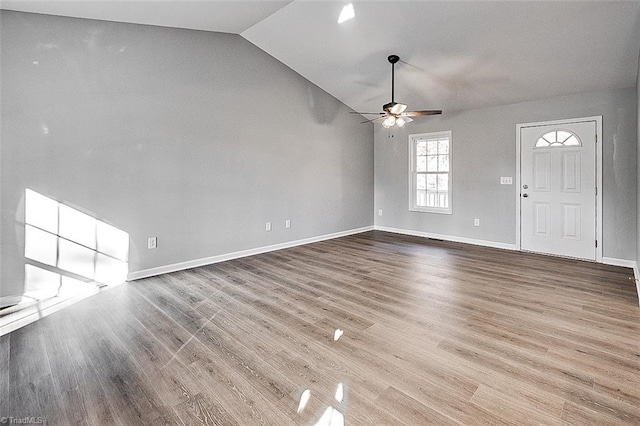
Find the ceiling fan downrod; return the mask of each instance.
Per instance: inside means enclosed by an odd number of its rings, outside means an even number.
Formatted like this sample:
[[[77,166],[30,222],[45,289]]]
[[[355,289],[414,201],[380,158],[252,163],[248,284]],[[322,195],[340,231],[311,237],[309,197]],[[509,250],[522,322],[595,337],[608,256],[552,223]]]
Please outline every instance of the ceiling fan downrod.
[[[390,55],[389,57],[388,55],[388,60],[392,65],[392,77],[391,104],[395,103],[394,102],[394,91],[395,71],[395,64],[400,60],[399,56],[395,55]]]

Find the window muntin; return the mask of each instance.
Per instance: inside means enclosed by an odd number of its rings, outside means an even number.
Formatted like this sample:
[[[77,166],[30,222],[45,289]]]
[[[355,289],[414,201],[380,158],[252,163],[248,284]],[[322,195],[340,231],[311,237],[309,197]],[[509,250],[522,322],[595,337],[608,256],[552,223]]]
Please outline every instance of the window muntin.
[[[429,212],[450,214],[452,212],[451,205],[451,131],[413,135],[409,135],[410,153],[410,210],[415,211]]]
[[[583,146],[578,136],[571,132],[562,130],[556,130],[543,134],[537,141],[535,147],[538,148],[558,147],[562,147]]]

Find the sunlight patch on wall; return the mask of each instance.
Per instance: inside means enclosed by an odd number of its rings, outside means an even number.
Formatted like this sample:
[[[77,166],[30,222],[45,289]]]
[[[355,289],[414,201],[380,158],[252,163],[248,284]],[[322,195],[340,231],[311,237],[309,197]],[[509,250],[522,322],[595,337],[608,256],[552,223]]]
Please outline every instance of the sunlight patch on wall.
[[[37,299],[81,292],[83,287],[91,286],[91,283],[83,282],[82,278],[100,285],[114,285],[126,281],[128,270],[129,236],[126,232],[93,217],[36,192],[26,188],[25,201],[25,257],[35,264],[26,264],[25,277],[25,296]]]

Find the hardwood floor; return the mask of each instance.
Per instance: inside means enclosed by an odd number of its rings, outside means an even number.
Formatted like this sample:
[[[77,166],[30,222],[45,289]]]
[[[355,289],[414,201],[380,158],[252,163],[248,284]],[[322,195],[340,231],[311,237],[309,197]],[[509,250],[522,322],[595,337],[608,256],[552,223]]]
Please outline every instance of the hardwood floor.
[[[345,424],[438,424],[521,424],[572,425],[640,424],[640,312],[630,269],[391,234],[375,231],[123,284],[0,338],[0,417],[41,417],[49,424],[230,424],[338,424],[343,419]],[[302,393],[310,395],[306,406],[301,406]]]

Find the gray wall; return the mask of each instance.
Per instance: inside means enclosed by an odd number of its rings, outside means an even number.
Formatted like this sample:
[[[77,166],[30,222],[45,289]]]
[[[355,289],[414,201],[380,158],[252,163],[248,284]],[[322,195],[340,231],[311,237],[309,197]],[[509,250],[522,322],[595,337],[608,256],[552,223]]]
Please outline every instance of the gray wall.
[[[637,256],[636,261],[639,268],[640,266],[640,172],[638,172],[636,190],[637,188],[637,223],[636,233],[637,241]],[[640,165],[640,105],[639,105],[637,109],[637,136],[638,134],[637,151],[636,166]],[[640,54],[639,56],[639,60],[637,77],[636,84],[636,98],[639,103],[640,104]],[[638,297],[640,300],[640,286],[636,281],[636,285],[639,290]],[[640,277],[637,276],[634,278],[639,279]]]
[[[521,123],[603,115],[603,256],[634,261],[636,256],[637,193],[636,189],[637,127],[636,88],[629,88],[612,91],[574,95],[533,102],[444,114],[438,117],[420,118],[404,128],[390,132],[379,126],[375,128],[375,210],[383,209],[383,217],[375,216],[375,225],[506,244],[516,244],[516,191],[515,182],[516,160],[516,124]],[[451,130],[453,147],[453,215],[446,215],[408,211],[408,134],[434,131]],[[514,176],[514,185],[499,185],[500,176]],[[480,218],[481,227],[473,227],[473,218]]]
[[[78,208],[131,234],[130,272],[373,225],[373,127],[359,125],[361,117],[348,114],[349,108],[237,35],[75,19],[2,11],[1,46],[2,131],[1,135],[2,277],[0,297],[22,292],[24,260],[23,200],[26,187]],[[146,250],[146,238],[158,236],[158,250]],[[265,232],[266,221],[273,221],[273,232]],[[292,220],[292,229],[284,230],[285,219]]]

